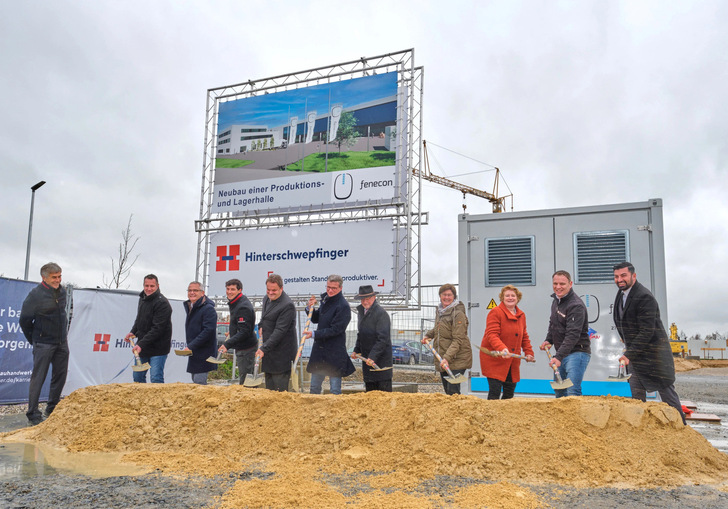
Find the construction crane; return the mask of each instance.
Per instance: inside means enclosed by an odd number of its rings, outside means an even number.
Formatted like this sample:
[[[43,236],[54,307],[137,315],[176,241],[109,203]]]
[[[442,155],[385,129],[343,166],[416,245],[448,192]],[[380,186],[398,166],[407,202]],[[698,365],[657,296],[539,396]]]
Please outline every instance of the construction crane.
[[[511,209],[513,208],[512,204],[513,194],[498,197],[499,188],[500,174],[500,169],[494,166],[496,174],[492,193],[459,183],[444,177],[432,174],[430,168],[426,142],[423,139],[424,163],[424,167],[423,172],[416,168],[412,169],[414,176],[420,176],[424,179],[462,192],[464,201],[467,194],[483,198],[491,202],[493,213],[499,213],[505,211],[505,199],[511,197]],[[463,201],[463,209],[465,213],[467,206]]]

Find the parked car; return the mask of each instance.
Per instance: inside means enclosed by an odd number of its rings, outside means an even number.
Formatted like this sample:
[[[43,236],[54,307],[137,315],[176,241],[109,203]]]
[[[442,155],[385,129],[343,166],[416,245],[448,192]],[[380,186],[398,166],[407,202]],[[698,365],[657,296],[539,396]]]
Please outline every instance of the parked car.
[[[217,322],[217,329],[216,334],[218,347],[223,344],[226,339],[226,336],[229,330],[229,322]]]
[[[392,346],[393,362],[397,363],[414,365],[419,364],[428,364],[433,362],[433,356],[429,349],[416,340],[409,340],[411,341],[397,342],[393,342]]]

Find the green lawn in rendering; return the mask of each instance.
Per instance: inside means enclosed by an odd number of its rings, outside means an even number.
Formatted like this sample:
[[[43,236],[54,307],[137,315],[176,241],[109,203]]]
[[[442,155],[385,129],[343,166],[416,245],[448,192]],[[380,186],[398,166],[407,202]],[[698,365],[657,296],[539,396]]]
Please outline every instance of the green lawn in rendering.
[[[216,158],[215,163],[216,168],[237,168],[246,166],[253,163],[255,160],[230,159],[224,158]]]
[[[363,168],[395,165],[395,151],[351,151],[339,154],[338,152],[329,152],[328,157],[328,168],[326,165],[326,154],[311,154],[305,157],[303,161],[303,170],[306,172],[331,172]],[[301,171],[301,161],[287,165],[287,171]]]

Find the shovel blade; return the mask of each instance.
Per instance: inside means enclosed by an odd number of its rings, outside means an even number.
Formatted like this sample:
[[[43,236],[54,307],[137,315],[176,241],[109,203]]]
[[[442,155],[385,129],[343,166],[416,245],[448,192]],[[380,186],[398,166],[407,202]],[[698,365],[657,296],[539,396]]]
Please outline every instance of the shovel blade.
[[[223,364],[225,361],[226,360],[222,358],[218,358],[210,356],[210,357],[207,358],[206,361],[214,364]]]
[[[290,383],[291,387],[294,392],[301,392],[301,389],[298,374],[295,370],[291,372],[291,374]]]
[[[243,384],[246,387],[257,387],[263,384],[264,380],[263,376],[259,374],[259,375],[255,376],[251,374],[247,374]]]
[[[458,374],[458,375],[444,377],[449,383],[454,384],[461,384],[466,381],[466,377],[462,374]]]
[[[569,378],[568,380],[568,378],[560,382],[556,381],[554,381],[550,382],[551,386],[554,390],[563,390],[573,386],[573,384]]]
[[[626,381],[633,375],[629,374],[627,375],[623,375],[611,376],[611,375],[608,377],[608,381]]]
[[[190,356],[192,355],[192,351],[190,350],[185,350],[175,349],[174,351],[176,355],[181,356]]]
[[[151,367],[149,363],[144,363],[142,364],[135,364],[132,366],[132,370],[136,372],[143,372],[149,370]]]

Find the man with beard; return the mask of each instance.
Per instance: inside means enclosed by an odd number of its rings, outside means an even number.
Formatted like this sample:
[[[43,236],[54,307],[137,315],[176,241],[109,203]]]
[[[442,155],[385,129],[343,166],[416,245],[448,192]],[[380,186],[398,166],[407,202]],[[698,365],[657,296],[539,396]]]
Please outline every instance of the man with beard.
[[[151,383],[164,383],[164,369],[167,357],[171,349],[172,325],[171,317],[172,309],[166,297],[160,293],[157,275],[149,274],[143,280],[144,288],[140,295],[137,317],[131,330],[125,337],[125,341],[131,342],[131,338],[136,336],[137,340],[133,350],[139,354],[141,362],[150,364],[150,377]],[[141,383],[146,383],[146,371],[133,371],[134,382]]]
[[[677,410],[685,424],[685,418],[679,397],[674,388],[675,374],[673,356],[666,331],[661,321],[658,303],[650,291],[637,281],[635,269],[631,263],[625,261],[614,266],[614,280],[619,289],[616,296],[613,309],[613,317],[615,325],[625,345],[625,351],[619,360],[625,364],[631,376],[629,382],[633,398],[646,402],[646,393],[657,391],[663,401]]]

